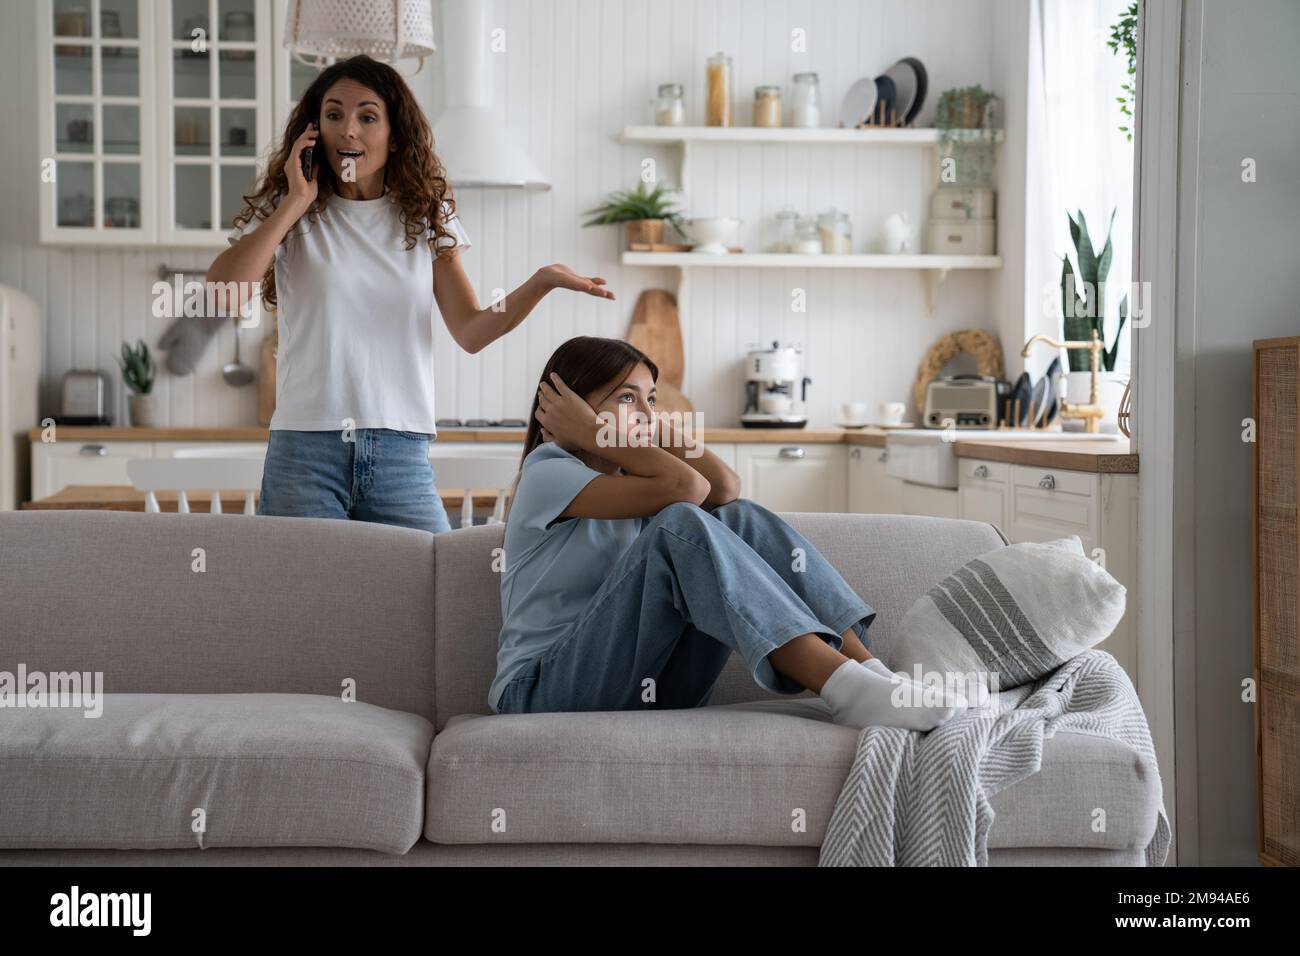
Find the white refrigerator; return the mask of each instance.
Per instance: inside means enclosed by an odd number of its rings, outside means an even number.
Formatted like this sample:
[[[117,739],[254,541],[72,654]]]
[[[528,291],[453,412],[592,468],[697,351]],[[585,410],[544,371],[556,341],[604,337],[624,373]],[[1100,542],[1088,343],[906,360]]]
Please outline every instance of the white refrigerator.
[[[38,396],[43,354],[40,316],[37,303],[21,289],[0,285],[0,510],[15,510],[20,503],[30,499],[30,449],[29,430],[38,425]]]

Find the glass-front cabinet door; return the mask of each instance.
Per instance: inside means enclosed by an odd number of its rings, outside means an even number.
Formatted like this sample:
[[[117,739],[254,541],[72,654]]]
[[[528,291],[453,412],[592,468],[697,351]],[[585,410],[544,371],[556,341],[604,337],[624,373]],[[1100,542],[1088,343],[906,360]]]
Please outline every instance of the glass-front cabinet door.
[[[243,203],[243,195],[253,192],[271,133],[272,45],[272,0],[161,0],[160,28],[167,41],[158,45],[162,55],[158,126],[160,133],[160,243],[221,245]]]
[[[99,244],[142,244],[156,241],[156,155],[154,151],[154,79],[151,54],[154,43],[152,0],[45,0],[38,9],[38,124],[41,146],[40,238],[44,242],[89,242]]]

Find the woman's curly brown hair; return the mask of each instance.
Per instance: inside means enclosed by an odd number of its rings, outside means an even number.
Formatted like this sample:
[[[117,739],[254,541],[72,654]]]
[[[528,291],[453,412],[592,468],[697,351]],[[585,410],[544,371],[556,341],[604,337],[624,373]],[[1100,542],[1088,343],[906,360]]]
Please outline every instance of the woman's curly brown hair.
[[[388,157],[384,175],[389,194],[400,210],[408,251],[432,227],[434,234],[428,241],[436,257],[449,253],[455,244],[438,249],[437,242],[444,236],[450,236],[443,223],[455,214],[455,205],[443,167],[434,150],[432,130],[406,82],[392,67],[363,54],[326,66],[302,95],[287,122],[282,141],[268,163],[266,173],[253,194],[243,196],[244,206],[234,220],[235,227],[243,227],[256,215],[259,220],[267,220],[288,193],[289,183],[285,169],[295,142],[319,115],[326,92],[341,79],[352,79],[376,93],[386,105],[391,144],[397,147]],[[308,221],[314,223],[336,190],[337,178],[331,165],[325,161],[315,166],[319,193],[306,214]],[[273,260],[262,279],[261,298],[270,308],[277,305]]]

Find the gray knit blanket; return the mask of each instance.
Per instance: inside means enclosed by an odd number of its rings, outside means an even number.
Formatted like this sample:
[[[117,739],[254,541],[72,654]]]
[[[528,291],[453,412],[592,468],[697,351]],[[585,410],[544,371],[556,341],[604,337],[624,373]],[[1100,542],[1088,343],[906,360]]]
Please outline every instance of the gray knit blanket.
[[[855,760],[835,806],[820,853],[820,866],[987,866],[987,839],[995,817],[989,798],[1041,769],[1043,740],[1061,731],[1102,736],[1126,743],[1138,753],[1159,786],[1155,754],[1146,718],[1130,679],[1111,654],[1094,649],[1079,654],[1036,682],[993,695],[986,706],[971,708],[926,734],[894,727],[868,727],[859,736]],[[1170,829],[1161,799],[1156,833],[1144,852],[1147,866],[1163,866],[1170,846]]]

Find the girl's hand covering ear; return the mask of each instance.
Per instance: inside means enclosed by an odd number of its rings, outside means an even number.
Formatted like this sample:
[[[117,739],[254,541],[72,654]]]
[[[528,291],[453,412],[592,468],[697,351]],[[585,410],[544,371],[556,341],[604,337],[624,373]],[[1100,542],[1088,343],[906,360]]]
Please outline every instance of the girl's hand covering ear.
[[[566,385],[557,373],[551,372],[551,382],[544,381],[539,385],[538,406],[535,416],[542,427],[544,436],[549,433],[552,440],[562,445],[582,447],[584,441],[589,441],[594,429],[599,426],[600,421],[594,409],[580,396]]]

